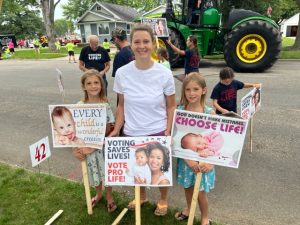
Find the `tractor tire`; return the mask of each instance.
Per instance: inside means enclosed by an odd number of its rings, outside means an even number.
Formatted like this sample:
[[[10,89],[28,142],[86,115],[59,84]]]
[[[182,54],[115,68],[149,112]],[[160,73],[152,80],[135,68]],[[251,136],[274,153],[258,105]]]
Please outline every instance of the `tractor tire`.
[[[172,49],[166,42],[166,39],[163,39],[163,40],[168,51],[169,57],[169,61],[172,68],[176,67],[180,67],[183,66],[184,62],[184,57],[183,57],[176,53]],[[186,49],[186,46],[184,38],[181,35],[178,31],[173,29],[169,29],[170,39],[171,37],[171,42],[178,48],[183,50]]]
[[[224,57],[226,62],[228,66],[239,72],[261,72],[271,67],[278,58],[281,48],[281,39],[279,31],[274,27],[270,24],[264,21],[256,20],[250,20],[252,21],[247,21],[232,30],[225,38],[224,53]]]

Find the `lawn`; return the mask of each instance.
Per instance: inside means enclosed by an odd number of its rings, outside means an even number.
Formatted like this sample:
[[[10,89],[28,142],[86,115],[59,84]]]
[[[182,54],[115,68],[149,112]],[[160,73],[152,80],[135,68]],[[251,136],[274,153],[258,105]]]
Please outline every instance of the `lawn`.
[[[93,225],[108,225],[112,223],[122,210],[126,207],[129,200],[127,195],[123,193],[114,192],[114,197],[118,205],[118,209],[114,213],[108,214],[105,207],[105,201],[103,200],[94,208],[93,215],[88,215],[85,202],[84,188],[81,183],[72,182],[61,178],[50,176],[46,174],[41,174],[40,176],[36,173],[28,172],[23,169],[11,167],[0,163],[0,224],[11,225],[36,225],[45,224],[60,208],[64,211],[54,223],[56,225],[80,225],[84,224]],[[142,207],[142,225],[181,225],[185,223],[177,221],[174,217],[175,209],[170,209],[166,217],[159,217],[152,215],[156,205],[151,204],[147,204]],[[128,211],[119,224],[120,225],[131,225],[135,224],[135,215],[133,211]],[[92,188],[92,196],[96,193]],[[195,221],[194,224],[199,224],[199,221]]]

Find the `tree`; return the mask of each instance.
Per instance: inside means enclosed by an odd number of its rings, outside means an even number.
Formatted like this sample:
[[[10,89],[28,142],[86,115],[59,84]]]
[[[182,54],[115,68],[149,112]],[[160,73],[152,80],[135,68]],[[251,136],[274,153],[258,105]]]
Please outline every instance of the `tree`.
[[[0,16],[0,34],[15,34],[17,38],[32,38],[36,34],[44,34],[44,29],[42,19],[39,15],[38,5],[36,1],[32,0],[25,0],[21,1],[15,0],[11,0],[9,1],[3,1],[2,9]]]
[[[63,10],[63,14],[66,18],[70,20],[75,21],[87,11],[96,1],[97,0],[68,0],[68,3],[62,6]],[[158,6],[159,5],[163,4],[167,1],[165,0],[142,0],[144,1],[136,0],[103,0],[98,2],[104,2],[121,5],[128,6],[137,9],[143,9],[143,11],[147,11]]]
[[[59,20],[55,20],[54,27],[55,32],[56,36],[65,36],[66,33],[70,32],[74,32],[75,29],[74,28],[73,22],[69,21],[68,21],[65,19],[57,19]]]
[[[297,33],[294,45],[293,44],[293,49],[300,49],[300,15],[299,13],[299,17],[298,26]],[[296,0],[296,3],[300,10],[300,0]]]
[[[55,45],[54,24],[54,15],[55,9],[58,4],[60,1],[61,0],[57,0],[55,3],[54,0],[40,0],[40,8],[41,6],[44,22],[45,27],[46,31],[46,34],[48,38],[48,44],[49,48],[51,51],[55,51],[56,49]]]

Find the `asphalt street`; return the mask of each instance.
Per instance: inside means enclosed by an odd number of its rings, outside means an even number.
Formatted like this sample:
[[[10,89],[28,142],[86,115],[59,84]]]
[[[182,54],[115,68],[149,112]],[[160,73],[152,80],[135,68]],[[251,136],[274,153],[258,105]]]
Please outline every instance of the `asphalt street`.
[[[238,225],[267,225],[300,224],[300,168],[299,164],[300,156],[300,116],[300,91],[300,61],[286,60],[288,61],[279,61],[270,69],[263,73],[236,73],[236,79],[246,82],[262,82],[262,109],[254,117],[253,153],[250,152],[249,137],[249,130],[246,138],[239,168],[235,169],[222,167],[216,167],[217,176],[216,187],[209,195],[210,218],[223,224]],[[59,68],[62,72],[66,95],[64,103],[76,103],[82,96],[79,79],[82,73],[78,68],[78,64],[70,63],[65,59],[41,60],[0,60],[0,97],[1,101],[0,120],[1,127],[0,132],[0,160],[7,163],[38,172],[37,168],[32,168],[29,152],[29,146],[47,135],[51,139],[48,105],[53,104],[61,104],[63,100],[60,95],[56,77],[57,73],[55,69]],[[41,170],[48,173],[49,169],[51,174],[74,180],[81,181],[80,164],[73,156],[69,148],[63,149],[52,149],[52,156],[49,163],[45,162],[41,165]],[[218,81],[218,72],[226,64],[222,61],[216,61],[203,60],[199,69],[206,78],[210,94],[213,87]],[[181,187],[176,185],[170,189],[169,204],[180,209],[185,206],[184,193]],[[110,71],[107,75],[109,84],[108,95],[113,109],[116,103],[116,96],[112,91],[113,79]],[[157,188],[152,188],[149,192],[149,199],[156,202],[158,192]],[[131,195],[134,193],[133,188],[126,188],[118,187],[118,191]],[[179,102],[181,82],[176,79],[176,98]],[[238,92],[238,102],[249,90],[244,89]],[[172,72],[176,75],[183,73],[183,69],[177,69]],[[173,170],[175,175],[176,159],[174,161]],[[211,105],[209,98],[207,103]]]

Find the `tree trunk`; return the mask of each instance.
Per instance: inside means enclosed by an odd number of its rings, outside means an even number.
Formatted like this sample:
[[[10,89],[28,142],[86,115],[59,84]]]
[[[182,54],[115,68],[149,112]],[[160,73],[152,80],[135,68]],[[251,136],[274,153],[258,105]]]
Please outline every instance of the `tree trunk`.
[[[294,45],[291,47],[294,49],[300,49],[300,13],[299,15],[299,19],[298,24],[297,33]],[[296,0],[296,3],[298,6],[300,10],[300,0]]]
[[[50,51],[55,51],[56,49],[55,44],[54,23],[54,14],[55,8],[60,1],[61,0],[58,0],[54,5],[54,0],[40,0],[41,6],[44,22],[45,27],[46,31],[46,35],[48,38],[48,46]]]

